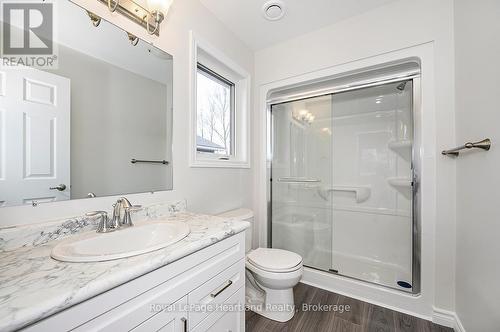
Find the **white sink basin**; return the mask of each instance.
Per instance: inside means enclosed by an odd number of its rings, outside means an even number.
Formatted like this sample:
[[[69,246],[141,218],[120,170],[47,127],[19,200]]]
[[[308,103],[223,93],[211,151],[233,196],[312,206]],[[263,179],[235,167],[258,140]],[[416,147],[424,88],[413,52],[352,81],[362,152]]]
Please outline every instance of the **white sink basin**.
[[[51,257],[57,260],[69,262],[93,262],[113,260],[142,254],[163,248],[179,241],[186,237],[190,232],[189,226],[182,222],[148,222],[141,225],[129,227],[108,233],[102,233],[90,232],[68,238],[54,247],[51,253]]]

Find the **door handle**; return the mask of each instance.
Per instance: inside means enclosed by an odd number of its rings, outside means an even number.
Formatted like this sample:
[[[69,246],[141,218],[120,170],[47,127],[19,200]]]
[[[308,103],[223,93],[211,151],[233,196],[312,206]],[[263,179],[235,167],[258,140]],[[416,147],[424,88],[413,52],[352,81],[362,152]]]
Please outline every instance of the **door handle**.
[[[67,186],[64,184],[60,184],[57,186],[48,188],[51,190],[55,190],[62,191],[66,190]]]

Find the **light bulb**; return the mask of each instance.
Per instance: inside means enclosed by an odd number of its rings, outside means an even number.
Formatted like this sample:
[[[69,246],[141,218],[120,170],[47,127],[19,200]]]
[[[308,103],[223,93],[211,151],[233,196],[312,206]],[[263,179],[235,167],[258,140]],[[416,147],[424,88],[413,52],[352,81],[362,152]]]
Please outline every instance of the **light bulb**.
[[[148,7],[149,11],[154,12],[160,12],[164,15],[166,15],[171,5],[173,0],[148,0]]]
[[[299,116],[302,118],[306,118],[308,113],[310,113],[306,110],[304,109],[299,111]]]

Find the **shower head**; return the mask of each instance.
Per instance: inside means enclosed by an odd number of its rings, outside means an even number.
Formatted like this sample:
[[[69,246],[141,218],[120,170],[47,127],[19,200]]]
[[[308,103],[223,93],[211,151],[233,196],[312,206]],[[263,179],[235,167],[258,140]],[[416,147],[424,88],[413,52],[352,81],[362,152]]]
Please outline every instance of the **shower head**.
[[[405,82],[401,82],[399,85],[398,84],[396,88],[400,91],[404,91],[405,87],[406,87],[407,81],[403,81]]]

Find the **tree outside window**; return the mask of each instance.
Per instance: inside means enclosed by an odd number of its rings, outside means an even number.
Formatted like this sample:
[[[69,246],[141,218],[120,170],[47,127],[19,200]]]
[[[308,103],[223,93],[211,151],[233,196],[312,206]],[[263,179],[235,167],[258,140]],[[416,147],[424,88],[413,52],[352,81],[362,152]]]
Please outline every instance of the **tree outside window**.
[[[201,153],[209,153],[230,156],[235,152],[232,150],[234,102],[234,84],[204,66],[199,65],[197,75],[197,151]]]

